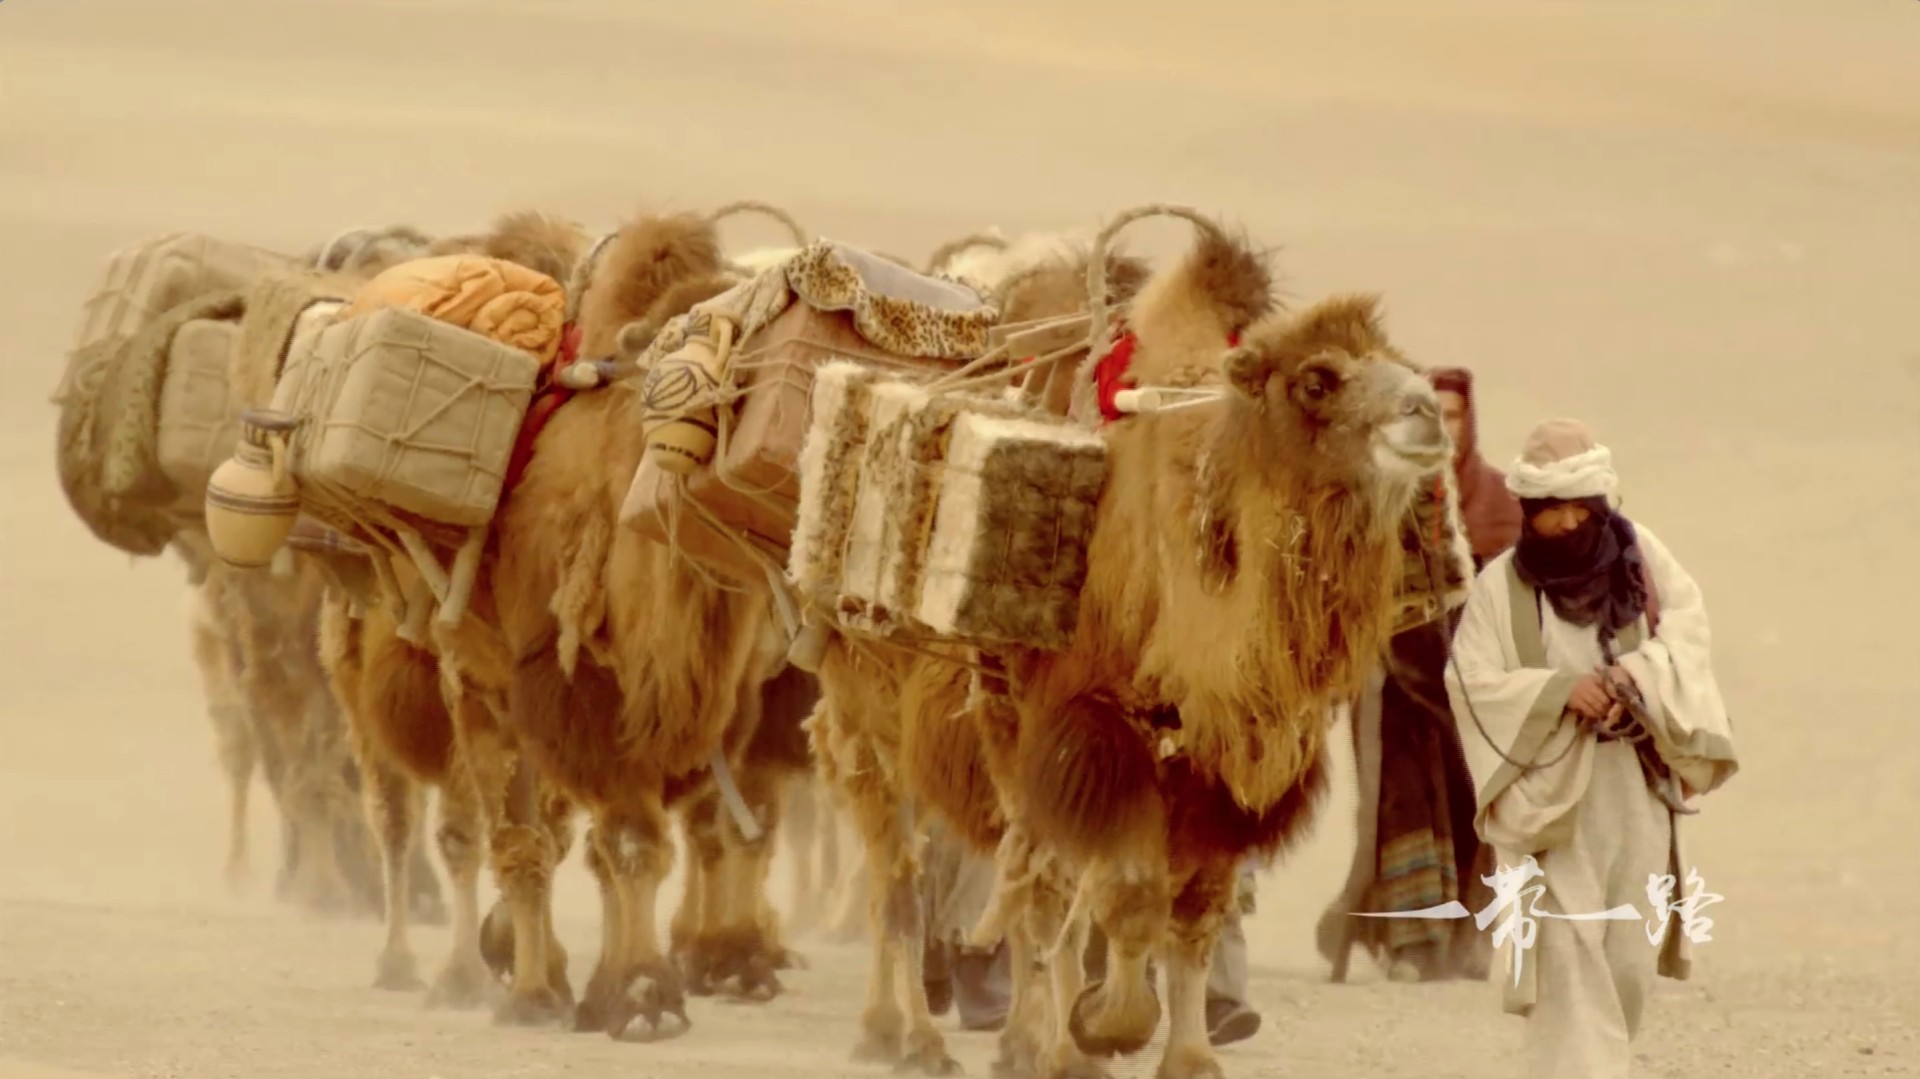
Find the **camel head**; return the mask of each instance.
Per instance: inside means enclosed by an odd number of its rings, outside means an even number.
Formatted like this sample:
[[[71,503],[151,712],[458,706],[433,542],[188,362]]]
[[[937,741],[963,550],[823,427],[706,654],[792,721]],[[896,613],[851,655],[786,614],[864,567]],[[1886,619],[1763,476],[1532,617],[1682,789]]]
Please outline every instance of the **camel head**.
[[[1393,346],[1382,329],[1377,296],[1361,294],[1328,298],[1290,318],[1262,323],[1225,357],[1224,367],[1228,382],[1252,406],[1250,420],[1271,460],[1300,473],[1300,479],[1317,488],[1337,486],[1404,497],[1445,463],[1450,453],[1436,395],[1422,373]]]

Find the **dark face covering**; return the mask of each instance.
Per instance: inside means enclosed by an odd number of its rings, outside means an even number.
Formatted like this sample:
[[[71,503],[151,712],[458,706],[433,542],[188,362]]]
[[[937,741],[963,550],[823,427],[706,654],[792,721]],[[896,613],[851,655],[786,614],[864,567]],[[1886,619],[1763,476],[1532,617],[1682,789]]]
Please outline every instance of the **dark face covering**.
[[[1572,532],[1548,538],[1535,531],[1533,520],[1542,511],[1564,503],[1561,499],[1522,499],[1523,525],[1515,553],[1516,570],[1523,581],[1543,593],[1561,619],[1578,626],[1597,626],[1610,636],[1631,624],[1643,612],[1646,602],[1639,549],[1631,521],[1613,511],[1603,497],[1572,500],[1588,508],[1588,518]]]

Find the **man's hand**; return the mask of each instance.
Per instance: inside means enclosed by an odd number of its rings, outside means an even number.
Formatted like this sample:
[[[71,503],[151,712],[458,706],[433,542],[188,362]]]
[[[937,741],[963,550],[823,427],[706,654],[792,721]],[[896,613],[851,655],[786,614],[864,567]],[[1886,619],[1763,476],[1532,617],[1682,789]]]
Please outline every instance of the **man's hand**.
[[[1610,710],[1616,703],[1608,690],[1602,675],[1596,673],[1585,676],[1577,683],[1569,695],[1567,706],[1581,718],[1590,722],[1598,722],[1604,720]]]
[[[1626,703],[1625,694],[1614,687],[1625,687],[1630,690],[1638,690],[1637,684],[1625,668],[1617,664],[1604,669],[1602,675],[1607,685],[1608,692],[1613,699]]]

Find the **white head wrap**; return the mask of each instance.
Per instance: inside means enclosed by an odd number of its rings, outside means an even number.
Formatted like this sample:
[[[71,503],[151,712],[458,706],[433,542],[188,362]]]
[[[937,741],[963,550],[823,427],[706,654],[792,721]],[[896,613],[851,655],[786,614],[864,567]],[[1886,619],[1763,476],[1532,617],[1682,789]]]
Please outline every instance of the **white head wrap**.
[[[1556,499],[1569,500],[1593,497],[1612,497],[1619,486],[1610,450],[1597,442],[1585,424],[1573,419],[1556,419],[1543,422],[1530,433],[1519,456],[1507,470],[1506,485],[1515,497],[1523,499]]]

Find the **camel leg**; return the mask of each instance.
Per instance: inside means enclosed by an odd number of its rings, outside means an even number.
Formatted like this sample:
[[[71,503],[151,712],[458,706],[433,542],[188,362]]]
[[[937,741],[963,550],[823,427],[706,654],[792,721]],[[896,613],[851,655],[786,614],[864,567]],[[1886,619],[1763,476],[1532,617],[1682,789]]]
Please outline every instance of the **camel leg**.
[[[430,1007],[471,1008],[484,1006],[500,989],[482,958],[479,936],[479,880],[483,857],[483,825],[478,792],[471,772],[457,753],[439,800],[440,826],[435,835],[452,885],[452,949],[426,1000]]]
[[[395,991],[415,991],[426,987],[418,975],[416,959],[409,942],[409,854],[418,811],[417,788],[408,778],[390,767],[370,762],[363,780],[366,815],[382,854],[385,900],[386,943],[378,959],[375,987]],[[312,857],[311,842],[303,831],[302,858]],[[329,833],[325,841],[330,849],[332,837]]]
[[[570,991],[562,966],[555,978],[554,959],[564,962],[551,935],[551,873],[557,860],[554,834],[542,819],[538,784],[532,768],[506,740],[484,705],[472,702],[464,693],[456,710],[461,753],[469,764],[490,838],[490,861],[511,926],[512,985],[508,998],[496,1009],[496,1023],[519,1025],[542,1025],[559,1021],[571,1010]]]
[[[1234,899],[1235,868],[1233,862],[1204,866],[1187,884],[1173,905],[1171,923],[1162,949],[1167,972],[1169,1036],[1157,1074],[1160,1079],[1224,1079],[1224,1073],[1209,1042],[1206,1015],[1206,991],[1213,954],[1230,904]]]
[[[1109,953],[1104,979],[1083,991],[1071,1007],[1070,1023],[1074,1039],[1082,1050],[1097,1058],[1137,1052],[1146,1047],[1159,1025],[1160,1005],[1152,981],[1149,962],[1164,933],[1170,910],[1164,855],[1146,851],[1147,856],[1134,855],[1121,860],[1095,862],[1082,886],[1092,888],[1092,916],[1107,936]]]
[[[1069,901],[1060,882],[1041,868],[1044,861],[1017,825],[1004,835],[996,855],[995,892],[979,924],[968,934],[977,946],[1003,936],[1008,946],[1012,981],[1007,1024],[999,1037],[995,1074],[1007,1077],[1105,1077],[1074,1043],[1067,1024],[1068,1008],[1084,989],[1084,972],[1079,962],[1058,962],[1058,956],[1077,955],[1085,946],[1086,926],[1084,920],[1075,925],[1076,933],[1065,933]],[[1056,1008],[1056,997],[1066,1005]]]
[[[823,911],[824,891],[832,876],[817,876],[816,853],[823,838],[820,809],[811,776],[804,776],[798,781],[790,784],[786,793],[784,844],[792,860],[792,906],[787,925],[791,933],[804,934],[819,924]]]
[[[837,943],[853,943],[870,931],[863,918],[873,886],[870,856],[862,849],[856,848],[847,865],[844,877],[838,887],[839,900],[825,930],[828,939]]]
[[[797,961],[780,943],[779,917],[766,895],[775,843],[782,824],[781,781],[774,771],[749,765],[738,770],[742,796],[761,830],[759,837],[748,840],[732,816],[716,805],[722,856],[714,894],[720,904],[710,915],[721,963],[720,977],[735,981],[740,998],[768,1001],[783,991],[776,971],[794,966]]]
[[[924,931],[916,860],[909,846],[911,819],[898,792],[874,783],[855,794],[856,814],[865,841],[870,869],[870,912],[876,940],[876,972],[863,1020],[863,1039],[854,1055],[859,1061],[897,1061],[897,1070],[936,1076],[956,1075],[961,1070],[946,1049],[943,1037],[933,1022],[924,985]],[[897,1000],[894,981],[897,976],[908,1007],[903,1012]],[[877,766],[868,775],[879,776]]]
[[[1087,945],[1091,925],[1083,915],[1067,921],[1065,897],[1057,897],[1057,901],[1049,903],[1051,916],[1041,915],[1036,924],[1045,928],[1039,937],[1050,945],[1057,940],[1061,944],[1050,966],[1049,1043],[1044,1052],[1042,1075],[1048,1078],[1103,1079],[1107,1073],[1082,1048],[1075,1031],[1075,1006],[1086,990],[1086,975],[1080,959]]]
[[[682,833],[689,858],[682,897],[671,924],[669,954],[684,981],[685,993],[704,997],[716,992],[717,981],[725,976],[719,968],[718,942],[715,937],[725,900],[721,890],[725,849],[719,826],[720,808],[718,794],[709,789],[685,804],[681,814]]]
[[[222,765],[230,786],[229,849],[225,870],[228,887],[237,892],[243,887],[249,874],[249,849],[247,819],[251,782],[258,763],[258,750],[251,731],[249,719],[235,683],[234,656],[227,639],[212,624],[213,613],[210,609],[195,619],[190,627],[193,659],[198,670]]]
[[[601,851],[609,876],[617,887],[623,919],[619,929],[619,952],[616,991],[606,1005],[605,1030],[612,1037],[621,1038],[637,1018],[646,1020],[650,1035],[661,1034],[665,1015],[674,1015],[682,1032],[689,1027],[680,977],[659,949],[657,920],[659,887],[672,868],[671,822],[664,807],[654,798],[642,797],[605,816],[599,827],[604,829]]]
[[[800,959],[783,946],[781,919],[768,894],[775,843],[771,833],[749,842],[728,827],[729,857],[735,863],[730,878],[734,898],[733,909],[740,941],[737,965],[741,994],[749,999],[768,1000],[784,991],[776,972],[799,965]],[[769,829],[777,829],[778,820],[768,820]]]
[[[816,920],[816,928],[826,928],[819,923],[828,916],[836,889],[845,871],[841,850],[841,814],[830,790],[817,777],[809,776],[802,784],[815,808],[820,863],[819,884],[820,892],[820,919]]]
[[[997,1057],[993,1066],[995,1076],[1026,1077],[1035,1075],[1039,1067],[1047,1016],[1045,1000],[1050,988],[1039,985],[1038,939],[1031,929],[1029,918],[1017,918],[1004,937],[1009,951],[1011,986],[1007,1023],[997,1040]]]
[[[628,921],[623,893],[605,845],[605,831],[597,819],[588,832],[583,847],[586,863],[597,884],[602,905],[601,944],[600,956],[583,990],[574,1014],[574,1030],[578,1032],[604,1032],[608,1016],[613,1009],[611,1000],[623,988],[621,977],[628,948],[626,937]]]
[[[416,830],[415,841],[409,853],[411,893],[409,900],[415,924],[439,925],[448,923],[448,909],[442,896],[437,876],[428,853],[428,844],[424,829]],[[450,794],[442,789],[438,810],[441,827],[434,835],[434,843],[442,851],[443,859],[447,857],[446,829],[458,820],[470,842],[478,844],[479,834],[477,795],[472,794],[471,779],[449,776],[448,783],[465,783],[467,803],[463,808],[448,805]],[[472,856],[477,874],[482,857],[476,844]],[[464,765],[456,761],[449,772],[463,774]],[[461,884],[455,879],[452,883],[457,890]],[[449,863],[449,874],[455,872]]]

